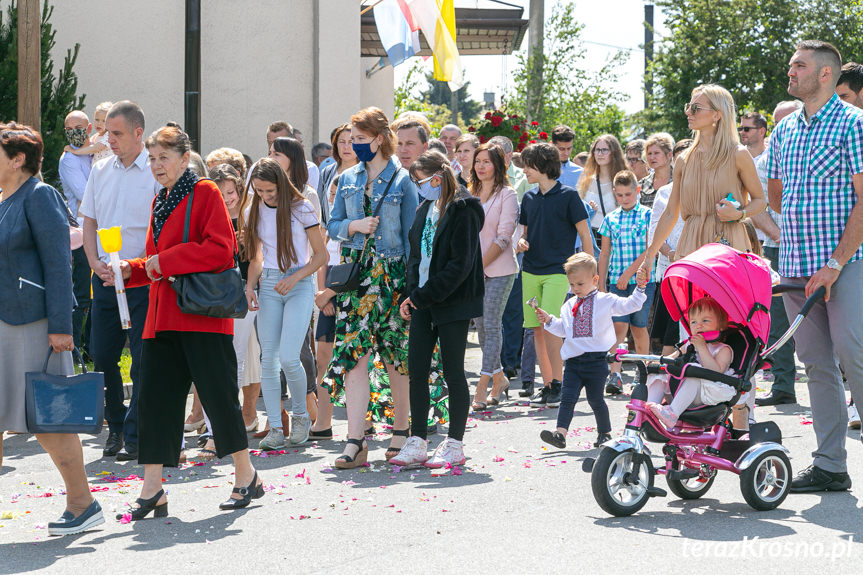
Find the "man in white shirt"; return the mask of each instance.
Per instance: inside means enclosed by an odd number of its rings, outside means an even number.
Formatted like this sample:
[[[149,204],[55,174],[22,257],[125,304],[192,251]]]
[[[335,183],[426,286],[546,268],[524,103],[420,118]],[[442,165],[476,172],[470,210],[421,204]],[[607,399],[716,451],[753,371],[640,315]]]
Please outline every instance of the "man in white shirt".
[[[143,329],[147,313],[149,286],[126,289],[132,327],[127,332],[122,329],[114,287],[107,287],[102,284],[113,277],[108,257],[97,240],[97,229],[120,226],[122,230],[122,248],[119,254],[121,259],[142,257],[145,252],[146,235],[150,220],[153,199],[161,188],[153,177],[149,164],[148,154],[143,145],[144,113],[138,105],[129,101],[121,101],[112,106],[106,119],[109,145],[114,155],[98,162],[92,167],[80,208],[84,221],[84,247],[90,266],[94,273],[92,280],[91,329],[90,353],[94,360],[96,370],[104,372],[106,408],[105,417],[109,425],[109,436],[103,453],[121,461],[136,460],[138,454],[137,411],[138,387]],[[128,335],[132,360],[130,374],[134,386],[128,410],[124,405],[123,384],[118,364]]]

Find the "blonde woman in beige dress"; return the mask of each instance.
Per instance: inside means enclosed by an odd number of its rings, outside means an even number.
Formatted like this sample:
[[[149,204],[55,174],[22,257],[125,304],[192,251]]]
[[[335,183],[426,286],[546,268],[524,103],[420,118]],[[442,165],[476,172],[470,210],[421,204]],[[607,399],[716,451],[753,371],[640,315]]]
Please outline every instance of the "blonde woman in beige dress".
[[[727,90],[717,85],[702,85],[693,90],[690,103],[684,106],[689,128],[695,132],[693,147],[682,153],[675,164],[673,185],[667,206],[659,220],[655,233],[638,273],[638,279],[648,278],[659,249],[664,243],[680,216],[685,223],[673,259],[680,259],[709,243],[720,242],[744,252],[750,248],[747,233],[741,221],[745,218],[754,216],[766,208],[766,202],[751,154],[739,143],[733,98]],[[748,415],[745,409],[734,409],[734,428],[748,429]],[[739,208],[727,199],[729,192],[739,204]]]

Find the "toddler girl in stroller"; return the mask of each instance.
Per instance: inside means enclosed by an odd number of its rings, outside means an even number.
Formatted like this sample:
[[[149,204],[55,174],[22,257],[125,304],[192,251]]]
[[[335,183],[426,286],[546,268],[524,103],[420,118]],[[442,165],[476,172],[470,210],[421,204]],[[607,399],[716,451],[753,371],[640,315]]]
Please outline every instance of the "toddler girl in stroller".
[[[722,335],[728,326],[728,315],[715,299],[704,297],[692,302],[687,313],[691,336],[690,340],[676,355],[690,356],[689,364],[698,366],[729,375],[734,375],[733,370],[729,369],[733,358],[733,349],[722,341]],[[648,399],[647,408],[665,425],[670,428],[676,424],[680,415],[688,408],[700,405],[714,405],[731,400],[737,392],[730,385],[701,378],[686,377],[683,371],[678,385],[674,386],[675,379],[659,376],[651,377],[648,382]],[[668,394],[673,394],[673,398],[669,405],[660,405],[661,400]]]

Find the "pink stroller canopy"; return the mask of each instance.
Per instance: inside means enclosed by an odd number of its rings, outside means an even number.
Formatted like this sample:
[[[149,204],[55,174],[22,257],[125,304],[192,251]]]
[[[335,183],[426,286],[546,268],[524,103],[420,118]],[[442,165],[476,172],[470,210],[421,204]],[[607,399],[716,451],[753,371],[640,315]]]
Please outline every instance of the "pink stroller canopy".
[[[676,321],[684,320],[688,332],[689,328],[686,312],[692,302],[705,296],[714,298],[728,314],[730,321],[749,327],[754,336],[767,343],[770,327],[769,309],[772,296],[772,284],[768,263],[752,253],[742,253],[726,245],[715,243],[704,246],[688,256],[671,264],[666,271],[661,284],[662,297],[672,319]]]

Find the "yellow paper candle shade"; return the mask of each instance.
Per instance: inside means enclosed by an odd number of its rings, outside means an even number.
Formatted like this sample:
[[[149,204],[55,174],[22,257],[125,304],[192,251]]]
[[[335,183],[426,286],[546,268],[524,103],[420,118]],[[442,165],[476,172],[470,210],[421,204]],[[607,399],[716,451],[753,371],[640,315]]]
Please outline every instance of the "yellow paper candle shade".
[[[103,249],[107,253],[120,252],[122,245],[121,226],[115,226],[110,228],[97,230]]]

